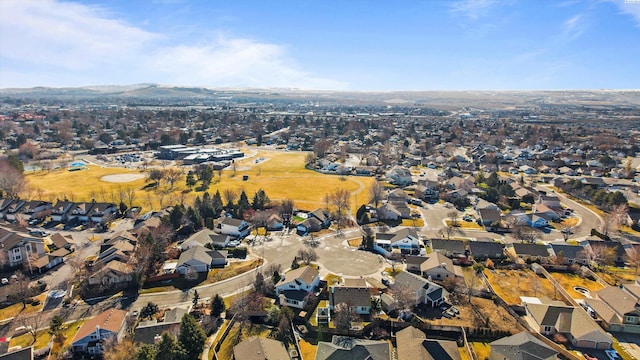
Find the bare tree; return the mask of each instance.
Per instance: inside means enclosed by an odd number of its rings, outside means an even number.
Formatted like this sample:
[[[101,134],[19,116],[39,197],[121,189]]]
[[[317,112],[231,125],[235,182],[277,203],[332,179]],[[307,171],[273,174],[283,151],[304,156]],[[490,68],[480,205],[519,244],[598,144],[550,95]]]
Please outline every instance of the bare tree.
[[[333,319],[335,326],[339,329],[346,330],[350,329],[353,322],[359,322],[360,318],[353,308],[350,304],[344,303],[340,303],[335,306],[334,311]]]
[[[127,202],[130,210],[132,208],[134,203],[136,199],[136,193],[135,188],[131,187],[130,187],[128,188],[127,188],[125,193]]]
[[[638,271],[640,267],[640,246],[634,246],[627,250],[627,259],[629,263],[630,266],[634,268],[636,276],[638,273]]]
[[[392,271],[395,272],[396,270],[396,266],[397,264],[402,262],[403,258],[402,259],[402,254],[398,252],[392,252],[388,257],[392,264]]]
[[[338,227],[339,232],[341,227],[345,219],[346,213],[349,208],[350,202],[350,192],[346,189],[342,188],[336,190],[330,194],[330,200],[335,209],[336,218]]]
[[[374,181],[369,188],[370,202],[373,203],[376,208],[378,207],[379,203],[383,200],[384,196],[384,190],[385,192],[384,186],[382,186],[378,181]]]
[[[516,238],[522,242],[526,242],[533,243],[540,238],[540,232],[532,227],[524,225],[516,225],[514,229],[513,233]]]
[[[2,192],[6,198],[18,198],[20,194],[26,186],[26,181],[22,173],[18,170],[12,166],[6,158],[0,158],[0,192]]]
[[[29,314],[19,314],[15,319],[16,322],[25,328],[27,332],[32,336],[32,346],[37,341],[38,333],[38,329],[42,327],[46,323],[42,312],[37,312]]]
[[[29,280],[21,271],[17,271],[14,273],[15,277],[10,293],[14,294],[17,300],[23,304],[23,311],[26,307],[27,302],[28,303],[31,296],[31,289],[29,285]]]
[[[397,284],[392,284],[390,289],[396,302],[397,308],[400,311],[410,310],[415,306],[417,301],[415,292],[409,288],[405,286]]]
[[[297,257],[307,265],[308,265],[312,262],[317,260],[317,255],[314,249],[310,248],[304,249],[306,248],[300,248],[297,253]]]
[[[447,215],[450,220],[450,225],[453,227],[459,227],[459,217],[458,219],[459,214],[457,211],[453,210],[447,213]]]
[[[318,158],[323,158],[331,146],[332,145],[332,141],[328,139],[324,138],[326,139],[320,139],[316,141],[313,147],[313,152],[316,156]]]
[[[174,186],[174,184],[180,180],[183,176],[183,174],[181,170],[177,168],[169,168],[165,170],[164,179],[165,177],[166,181],[170,183],[170,190],[173,190]]]
[[[233,189],[225,189],[222,194],[227,204],[231,204],[235,203],[237,196],[238,198],[238,193]]]

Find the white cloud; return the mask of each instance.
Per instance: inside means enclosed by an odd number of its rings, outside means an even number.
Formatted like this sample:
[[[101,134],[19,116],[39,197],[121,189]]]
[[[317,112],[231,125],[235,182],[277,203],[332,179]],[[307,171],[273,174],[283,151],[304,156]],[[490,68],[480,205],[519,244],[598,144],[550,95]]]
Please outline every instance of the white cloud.
[[[563,35],[564,39],[569,40],[573,40],[578,38],[584,33],[586,29],[586,25],[584,19],[582,15],[578,14],[573,16],[565,21],[563,25]]]
[[[619,9],[621,13],[629,15],[635,20],[636,26],[640,27],[640,2],[629,1],[621,0],[607,0],[614,3],[615,3]]]
[[[0,87],[17,87],[43,85],[62,86],[73,86],[93,84],[127,84],[139,82],[155,82],[168,84],[202,86],[332,88],[346,88],[345,83],[320,78],[302,70],[288,54],[285,47],[275,44],[263,43],[252,40],[219,35],[209,41],[198,43],[166,44],[175,35],[151,32],[121,20],[104,8],[56,0],[1,0],[0,5],[0,55],[3,65],[0,69]]]
[[[453,2],[450,6],[451,12],[455,14],[467,17],[474,20],[487,15],[490,9],[496,2],[495,0],[462,0]]]

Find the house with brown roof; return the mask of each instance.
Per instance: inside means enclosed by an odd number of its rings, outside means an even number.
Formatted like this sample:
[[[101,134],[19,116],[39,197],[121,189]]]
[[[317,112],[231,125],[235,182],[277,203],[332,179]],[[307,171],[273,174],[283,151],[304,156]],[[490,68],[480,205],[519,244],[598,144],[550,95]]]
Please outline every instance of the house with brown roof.
[[[210,245],[216,248],[221,248],[226,247],[231,240],[231,235],[221,234],[207,228],[205,228],[193,234],[186,240],[180,245],[181,249],[186,250],[194,246],[200,246],[204,247]]]
[[[318,270],[310,266],[305,266],[290,271],[282,275],[280,280],[275,286],[276,295],[279,297],[281,305],[286,305],[302,309],[306,303],[306,298],[307,294],[315,290],[320,281]]]
[[[425,333],[412,326],[406,328],[397,332],[396,336],[397,352],[397,360],[460,360],[461,358],[456,341],[427,339]]]
[[[640,285],[624,285],[622,288],[618,287],[610,287],[591,293],[592,298],[586,298],[585,302],[589,309],[594,312],[597,317],[602,320],[603,325],[610,331],[633,333],[640,334]]]
[[[290,358],[286,348],[282,342],[275,340],[259,337],[255,337],[245,340],[233,347],[233,360],[289,360]]]
[[[346,303],[355,313],[362,315],[366,315],[370,314],[371,308],[371,290],[364,279],[345,279],[344,283],[330,287],[329,295],[330,309],[334,310],[337,305],[341,303]]]
[[[166,332],[177,338],[179,334],[180,327],[183,316],[188,313],[188,309],[184,307],[177,307],[170,309],[166,309],[164,312],[164,316],[160,321],[156,319],[139,322],[134,331],[134,342],[137,344],[154,344],[157,338],[162,336],[160,335]]]
[[[564,335],[573,346],[577,347],[597,349],[611,349],[612,341],[611,337],[582,309],[555,303],[532,303],[526,302],[524,305],[528,319],[533,328],[542,335],[551,336],[557,333]]]
[[[108,263],[90,276],[87,281],[91,285],[96,285],[101,284],[107,286],[116,286],[127,285],[132,281],[134,272],[132,266],[126,263],[115,260]]]
[[[117,341],[122,337],[125,326],[126,311],[112,308],[105,311],[84,323],[78,330],[72,341],[72,351],[76,354],[101,355],[106,344],[112,341]]]
[[[23,265],[26,269],[33,268],[32,262],[46,255],[44,242],[42,238],[31,237],[24,234],[9,230],[0,228],[0,266],[14,268]]]

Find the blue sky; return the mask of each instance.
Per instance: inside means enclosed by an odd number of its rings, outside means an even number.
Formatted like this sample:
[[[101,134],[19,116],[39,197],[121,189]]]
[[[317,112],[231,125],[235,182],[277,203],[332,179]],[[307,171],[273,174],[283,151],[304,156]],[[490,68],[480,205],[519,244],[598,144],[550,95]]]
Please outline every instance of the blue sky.
[[[396,90],[629,89],[640,89],[640,2],[620,0],[504,0],[419,1],[415,0],[339,1],[260,1],[114,0],[110,1],[2,0],[0,4],[0,88],[43,86],[121,85],[150,82],[163,84],[214,87],[241,87],[358,90]]]

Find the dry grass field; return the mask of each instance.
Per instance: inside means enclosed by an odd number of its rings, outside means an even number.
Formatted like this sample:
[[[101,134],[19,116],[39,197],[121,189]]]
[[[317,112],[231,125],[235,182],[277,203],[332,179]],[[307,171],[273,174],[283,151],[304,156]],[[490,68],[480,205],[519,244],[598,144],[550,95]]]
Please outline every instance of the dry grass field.
[[[225,189],[244,190],[250,199],[258,189],[263,189],[272,200],[294,199],[298,208],[311,210],[325,204],[324,196],[342,187],[351,192],[351,207],[353,212],[357,209],[356,198],[361,205],[368,197],[368,187],[375,179],[368,177],[326,175],[304,168],[306,152],[289,152],[251,148],[243,150],[248,156],[237,161],[235,173],[230,167],[224,170],[220,178],[216,173],[208,192],[212,194],[219,190],[222,194]],[[56,171],[31,173],[26,176],[29,183],[29,190],[23,195],[29,198],[36,197],[52,201],[65,198],[75,201],[88,201],[92,199],[120,203],[119,189],[135,189],[134,205],[141,206],[143,210],[156,209],[183,200],[189,205],[194,197],[203,193],[193,191],[183,194],[183,190],[187,190],[184,176],[172,188],[164,182],[157,188],[143,189],[146,183],[144,178],[128,182],[118,183],[103,181],[104,176],[120,174],[146,174],[141,170],[89,165],[86,170],[70,171],[65,169]],[[189,168],[181,167],[186,174]],[[243,181],[243,176],[248,176],[248,180]]]
[[[579,286],[587,289],[592,292],[597,291],[604,287],[599,283],[575,274],[565,273],[551,273],[551,275],[555,280],[559,282],[564,289],[570,294],[570,296],[576,299],[582,299],[586,296],[579,292],[574,289],[575,286]]]
[[[509,305],[517,305],[521,303],[520,296],[535,297],[540,297],[545,296],[554,300],[554,288],[550,281],[537,275],[532,270],[499,270],[491,271],[485,268],[484,272],[496,293]]]

